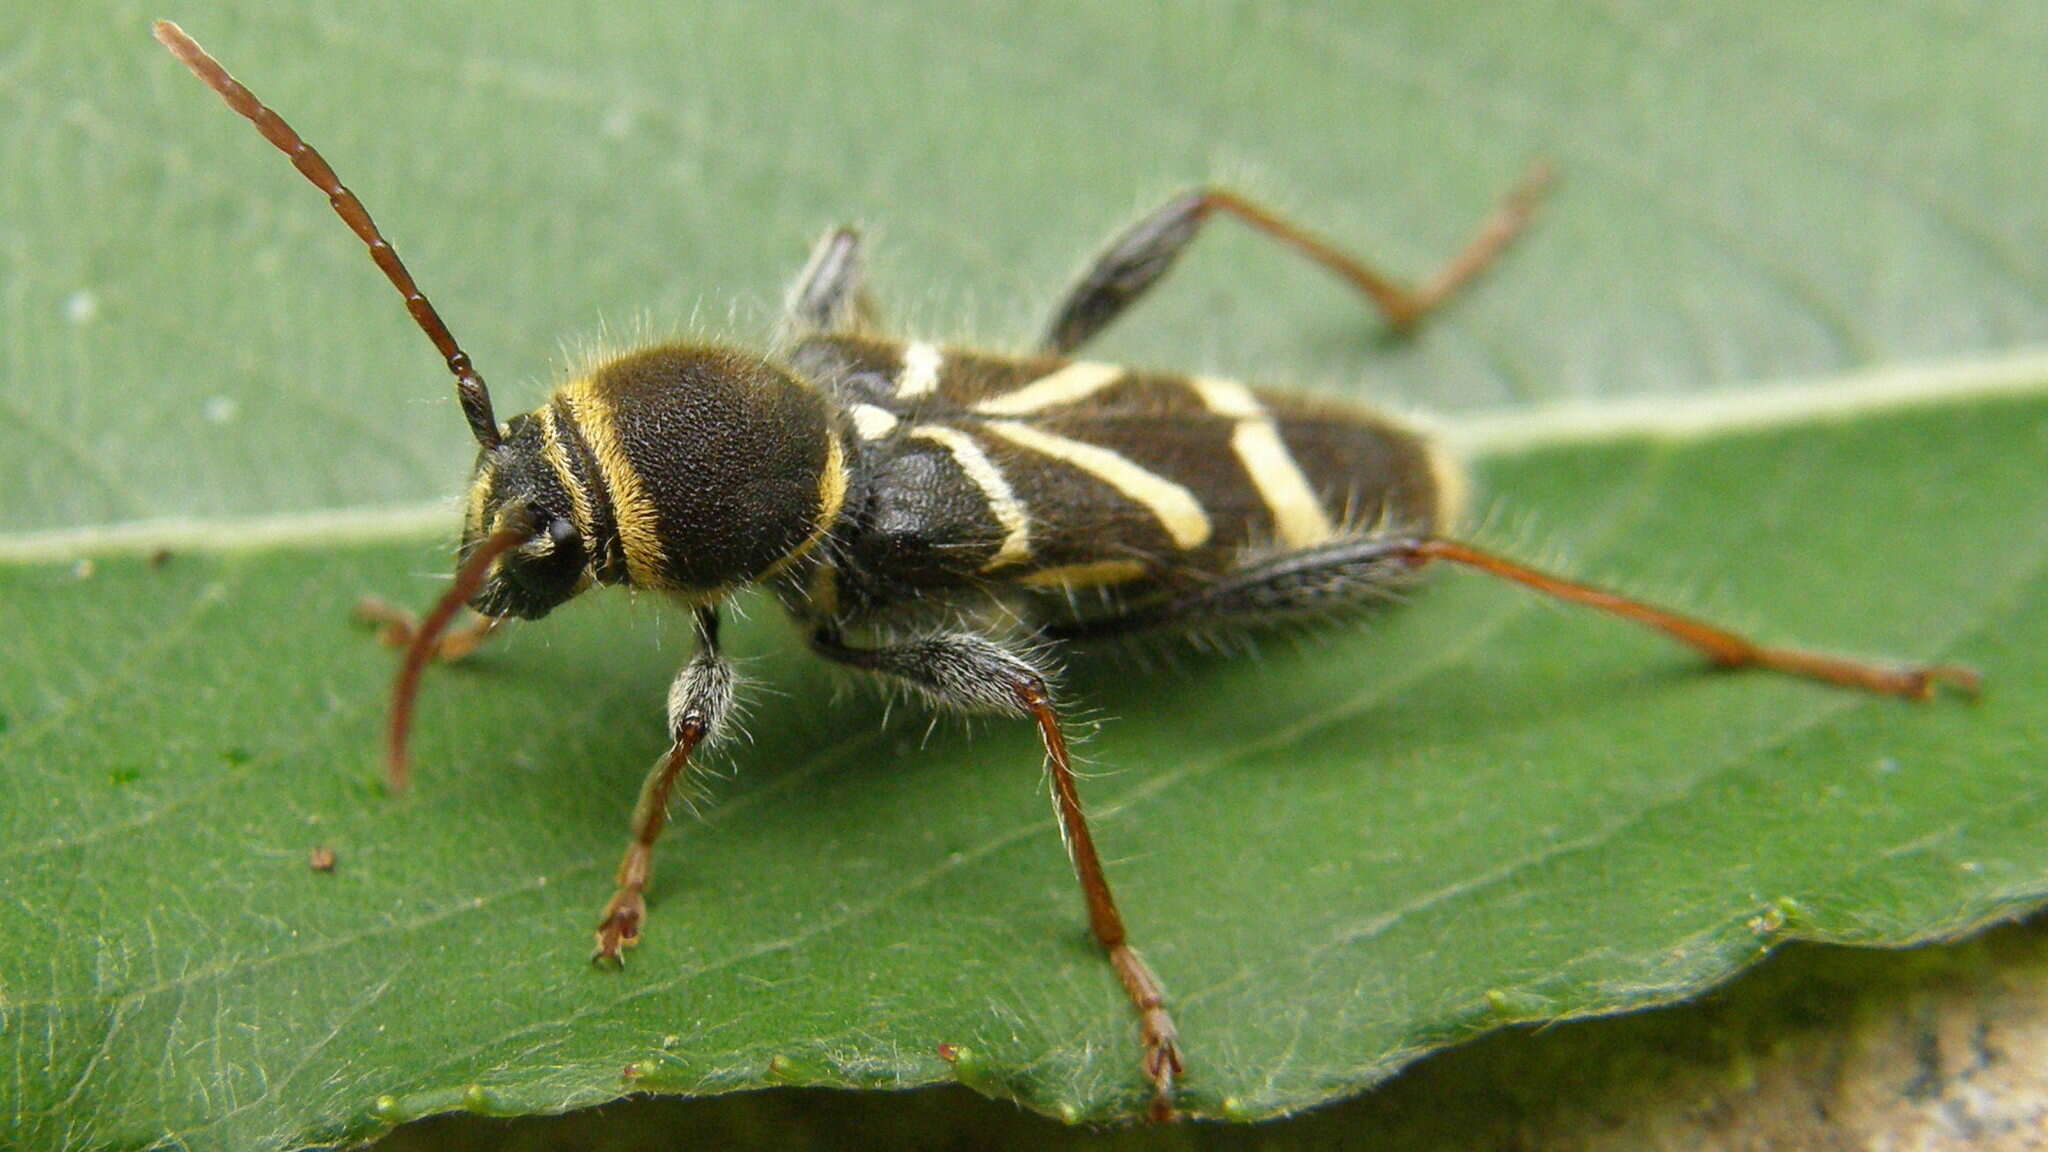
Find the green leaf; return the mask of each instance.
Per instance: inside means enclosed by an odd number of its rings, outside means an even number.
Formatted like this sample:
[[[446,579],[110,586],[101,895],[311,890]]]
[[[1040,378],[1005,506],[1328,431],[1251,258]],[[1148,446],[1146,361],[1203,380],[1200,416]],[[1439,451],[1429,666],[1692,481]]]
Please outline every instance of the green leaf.
[[[2048,809],[2038,779],[2048,645],[2048,371],[2022,349],[2048,333],[2048,216],[2025,164],[2048,140],[2035,109],[2048,24],[2018,7],[1972,18],[1847,4],[1792,20],[1731,4],[1681,15],[1521,7],[1453,20],[1421,2],[1347,13],[1212,7],[1154,27],[1106,5],[978,11],[905,4],[499,17],[415,5],[323,15],[206,4],[175,15],[323,148],[382,221],[514,411],[543,393],[557,346],[613,317],[754,340],[814,232],[847,216],[873,227],[880,298],[915,331],[1017,342],[1094,240],[1186,181],[1229,177],[1395,268],[1420,272],[1447,253],[1535,152],[1556,160],[1565,180],[1530,241],[1412,343],[1384,344],[1345,293],[1242,234],[1205,237],[1178,279],[1107,340],[1101,354],[1430,404],[1480,457],[1482,538],[1790,640],[1978,665],[1989,695],[1918,708],[1770,678],[1711,675],[1660,641],[1457,574],[1366,628],[1261,644],[1254,655],[1076,659],[1067,689],[1099,723],[1086,793],[1136,940],[1173,991],[1195,1112],[1261,1117],[1359,1090],[1427,1051],[1505,1024],[1615,1011],[1688,995],[1792,937],[1898,946],[2035,906],[2048,890]],[[141,13],[78,6],[39,10],[0,55],[0,316],[0,636],[0,1118],[0,1145],[258,1147],[337,1139],[438,1109],[530,1114],[651,1090],[707,1093],[779,1082],[895,1086],[955,1078],[1059,1116],[1125,1117],[1142,1102],[1129,1009],[1087,937],[1025,732],[896,716],[803,657],[764,604],[737,630],[757,717],[712,808],[665,841],[650,933],[623,976],[583,964],[686,629],[656,602],[591,596],[427,684],[411,796],[386,798],[374,763],[391,660],[345,620],[359,594],[425,601],[441,587],[447,532],[467,442],[430,353],[319,197],[149,41]]]

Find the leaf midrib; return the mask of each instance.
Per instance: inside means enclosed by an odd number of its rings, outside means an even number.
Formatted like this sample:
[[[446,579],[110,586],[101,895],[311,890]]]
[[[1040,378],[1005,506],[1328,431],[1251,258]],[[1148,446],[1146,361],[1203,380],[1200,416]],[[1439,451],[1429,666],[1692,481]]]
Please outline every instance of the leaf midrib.
[[[2048,393],[2048,345],[1999,356],[1876,369],[1825,377],[1796,377],[1751,387],[1672,396],[1642,395],[1595,403],[1543,405],[1420,420],[1458,453],[1479,460],[1565,446],[1646,439],[1681,440],[1740,435],[1846,418],[1997,397]],[[412,503],[368,505],[237,518],[150,518],[18,534],[0,540],[0,566],[57,563],[93,556],[146,555],[160,550],[222,552],[348,545],[446,536],[457,512],[451,498]]]

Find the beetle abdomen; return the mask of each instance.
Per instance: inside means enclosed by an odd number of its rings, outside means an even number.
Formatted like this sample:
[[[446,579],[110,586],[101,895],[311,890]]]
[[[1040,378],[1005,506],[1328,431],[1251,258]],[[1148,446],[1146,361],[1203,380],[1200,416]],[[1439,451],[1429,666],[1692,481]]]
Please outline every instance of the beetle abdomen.
[[[1056,587],[1158,584],[1227,572],[1263,552],[1312,546],[1370,529],[1433,532],[1456,515],[1456,473],[1435,446],[1411,428],[1359,407],[1253,390],[1234,381],[1139,372],[1085,361],[1006,357],[838,336],[810,342],[798,352],[850,406],[874,496],[849,546],[855,563],[879,576],[926,587],[971,579]]]

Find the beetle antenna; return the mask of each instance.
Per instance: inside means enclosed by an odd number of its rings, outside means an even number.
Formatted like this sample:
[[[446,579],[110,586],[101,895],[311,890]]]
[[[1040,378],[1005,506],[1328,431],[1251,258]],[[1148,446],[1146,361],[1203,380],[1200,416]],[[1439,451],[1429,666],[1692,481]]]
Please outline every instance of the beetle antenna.
[[[413,634],[395,682],[387,734],[387,783],[391,792],[404,793],[409,783],[408,738],[422,671],[432,658],[440,636],[460,608],[475,595],[495,559],[521,545],[531,534],[531,524],[516,523],[499,529],[483,541],[463,563],[450,586]]]
[[[372,258],[403,297],[412,316],[438,350],[456,380],[459,403],[476,439],[484,449],[497,448],[501,438],[485,382],[430,302],[425,297],[389,242],[383,237],[358,197],[342,183],[328,162],[274,111],[267,107],[175,23],[161,19],[154,24],[154,36],[236,112],[251,121],[266,139],[286,155],[301,174],[327,195],[333,210],[368,247]]]

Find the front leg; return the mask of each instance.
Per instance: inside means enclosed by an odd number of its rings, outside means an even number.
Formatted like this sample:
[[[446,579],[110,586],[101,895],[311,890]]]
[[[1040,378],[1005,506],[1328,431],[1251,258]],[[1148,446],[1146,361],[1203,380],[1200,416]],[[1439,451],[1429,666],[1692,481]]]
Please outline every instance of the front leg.
[[[623,965],[622,949],[637,943],[645,913],[645,891],[652,879],[654,846],[666,824],[673,789],[695,750],[718,739],[732,710],[735,680],[731,665],[719,654],[717,641],[718,619],[715,609],[704,608],[695,616],[700,649],[678,674],[668,696],[668,722],[673,744],[646,777],[631,821],[633,835],[617,872],[615,891],[597,929],[593,962],[608,961]]]
[[[1107,956],[1141,1021],[1142,1068],[1153,1087],[1152,1120],[1172,1119],[1175,1082],[1183,1070],[1175,1026],[1165,1006],[1163,986],[1131,946],[1083,812],[1067,747],[1045,677],[1026,657],[989,638],[971,633],[946,633],[875,649],[848,647],[834,630],[821,628],[812,638],[813,649],[828,659],[890,677],[913,688],[937,706],[957,711],[1029,718],[1037,724],[1045,749],[1054,803],[1087,907],[1092,934]]]

